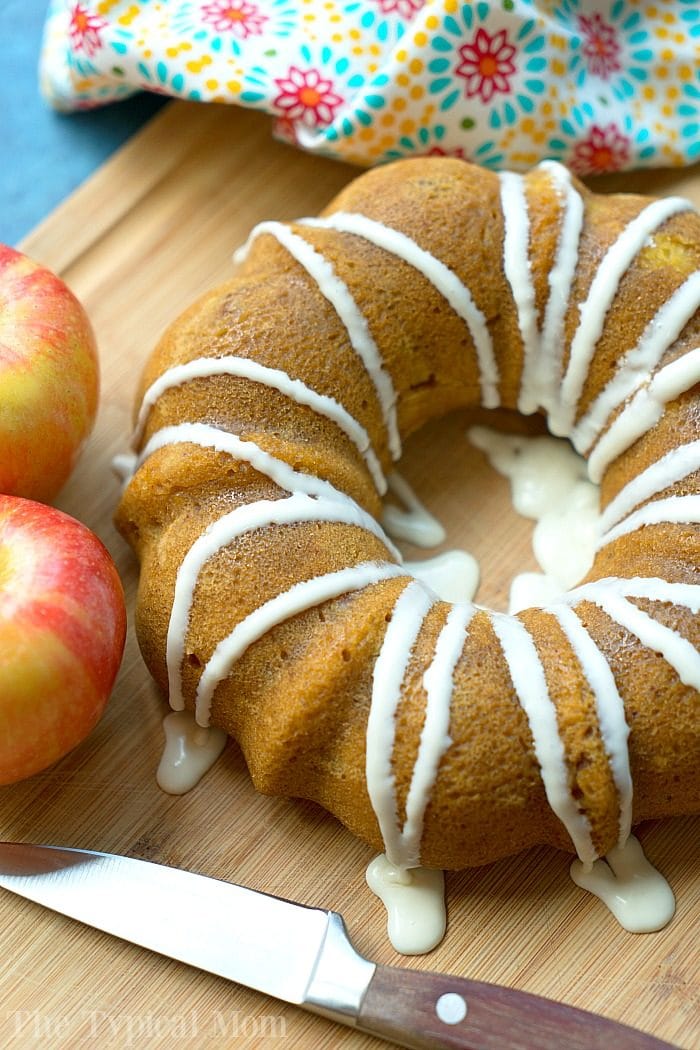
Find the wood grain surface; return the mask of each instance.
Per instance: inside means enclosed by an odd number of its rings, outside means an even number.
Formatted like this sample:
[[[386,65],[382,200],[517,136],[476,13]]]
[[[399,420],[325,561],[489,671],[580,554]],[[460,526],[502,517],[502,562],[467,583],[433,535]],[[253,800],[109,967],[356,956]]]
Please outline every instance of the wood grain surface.
[[[652,862],[666,875],[678,897],[677,913],[669,928],[655,935],[635,936],[622,931],[600,903],[570,882],[567,855],[545,848],[482,869],[447,874],[449,929],[443,944],[425,958],[401,959],[386,941],[384,909],[365,887],[364,870],[372,854],[314,804],[256,796],[235,743],[194,791],[179,799],[159,791],[153,778],[161,750],[164,703],[151,683],[130,630],[123,666],[107,713],[89,740],[51,770],[0,792],[3,838],[109,850],[161,861],[342,912],[360,952],[385,964],[446,971],[533,992],[601,1013],[691,1050],[700,1046],[697,927],[700,901],[698,821],[688,818],[643,825],[638,833]],[[268,118],[238,109],[177,102],[166,109],[24,242],[25,251],[61,273],[85,304],[98,332],[103,376],[101,406],[94,434],[58,505],[93,527],[110,549],[123,576],[131,618],[137,577],[134,558],[111,524],[119,489],[109,464],[127,446],[133,392],[139,371],[160,331],[194,296],[231,273],[231,252],[262,218],[289,218],[315,212],[357,172],[338,163],[305,155],[271,139]],[[109,937],[4,893],[0,899],[2,930],[0,1041],[4,1046],[99,1047],[380,1047],[380,1042]],[[535,566],[530,551],[531,525],[513,515],[506,482],[491,472],[465,439],[466,418],[458,415],[435,425],[410,442],[402,469],[449,528],[448,547],[465,546],[481,559],[483,583],[477,600],[503,608],[512,573]],[[613,177],[603,184],[618,189],[685,193],[700,203],[700,170]]]

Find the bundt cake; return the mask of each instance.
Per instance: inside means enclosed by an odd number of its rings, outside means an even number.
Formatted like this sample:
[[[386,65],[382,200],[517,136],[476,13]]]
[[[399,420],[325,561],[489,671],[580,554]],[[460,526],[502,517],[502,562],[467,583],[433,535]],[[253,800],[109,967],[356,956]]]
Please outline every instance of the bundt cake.
[[[315,799],[400,868],[477,866],[539,843],[575,850],[586,865],[626,840],[634,821],[700,810],[700,620],[700,430],[700,218],[686,200],[594,195],[558,164],[545,162],[528,174],[492,173],[455,159],[406,160],[362,174],[317,219],[259,224],[241,251],[237,275],[196,302],[168,329],[146,366],[137,399],[134,471],[123,493],[116,521],[141,561],[136,629],[145,661],[173,708],[195,710],[199,725],[216,725],[238,740],[259,791]],[[569,438],[601,485],[602,527],[595,564],[582,583],[550,604],[510,616],[468,603],[448,604],[411,576],[379,522],[387,474],[407,435],[435,416],[469,405],[545,414],[551,432]]]

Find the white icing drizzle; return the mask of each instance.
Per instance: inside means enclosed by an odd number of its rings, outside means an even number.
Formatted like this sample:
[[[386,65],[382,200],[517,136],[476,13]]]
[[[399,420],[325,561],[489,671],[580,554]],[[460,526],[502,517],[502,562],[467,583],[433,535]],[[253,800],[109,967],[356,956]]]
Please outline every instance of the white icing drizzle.
[[[419,867],[424,818],[441,759],[450,744],[449,725],[454,671],[466,641],[467,627],[476,609],[470,604],[453,605],[437,640],[434,656],[423,677],[426,700],[425,716],[417,755],[406,800],[404,825],[399,828],[392,759],[395,735],[395,718],[410,657],[427,613],[434,603],[434,597],[417,582],[406,587],[396,603],[374,671],[372,698],[367,728],[366,769],[368,791],[382,834],[389,862],[401,869]]]
[[[256,609],[237,625],[232,632],[218,643],[200,678],[196,699],[196,717],[199,725],[208,725],[212,699],[217,686],[228,676],[234,664],[252,644],[274,627],[298,614],[332,599],[360,590],[377,583],[404,575],[405,571],[399,566],[386,563],[365,562],[357,565],[300,582]]]
[[[656,425],[662,417],[666,404],[679,396],[700,382],[700,347],[689,352],[656,373],[647,386],[638,391],[601,437],[588,459],[588,472],[592,481],[599,482],[609,465]]]
[[[476,608],[470,604],[455,605],[451,609],[437,640],[434,657],[423,676],[423,685],[427,697],[424,722],[417,756],[406,801],[406,819],[401,833],[404,856],[410,858],[408,866],[413,867],[420,865],[420,850],[425,814],[437,776],[440,761],[452,742],[449,733],[450,710],[454,683],[454,672],[466,640],[468,626]]]
[[[403,590],[394,607],[374,669],[371,701],[366,734],[366,780],[368,793],[384,841],[386,853],[391,863],[401,868],[409,867],[419,862],[408,855],[398,821],[392,758],[395,735],[395,718],[401,694],[401,688],[412,653],[426,615],[437,599],[417,581],[413,581]]]
[[[392,865],[384,855],[379,855],[369,864],[366,874],[367,884],[374,894],[378,896],[387,909],[387,930],[390,941],[396,951],[407,955],[424,954],[439,944],[444,935],[446,926],[446,913],[444,899],[444,876],[441,870],[418,867],[408,870]]]
[[[636,836],[630,835],[625,844],[610,851],[604,860],[596,861],[590,870],[586,870],[579,861],[573,861],[570,870],[571,877],[577,885],[599,897],[606,905],[623,928],[633,933],[653,932],[662,928],[671,920],[675,911],[675,900],[672,890],[664,878],[648,861]]]
[[[431,548],[443,542],[446,536],[445,530],[438,520],[430,513],[403,476],[394,471],[389,475],[387,480],[389,491],[403,504],[403,508],[388,503],[383,509],[382,523],[387,532],[396,539],[401,539],[421,548]]]
[[[649,322],[636,346],[619,359],[614,376],[592,403],[572,430],[571,439],[576,448],[583,451],[592,445],[604,427],[611,414],[638,389],[659,364],[664,354],[673,344],[700,306],[700,270],[689,277],[660,308]]]
[[[604,534],[625,517],[636,507],[696,471],[700,470],[700,439],[673,448],[639,474],[630,479],[606,507],[600,518],[600,531]]]
[[[523,176],[509,172],[501,172],[499,176],[501,205],[504,223],[503,267],[516,305],[520,331],[523,344],[523,364],[518,407],[520,411],[533,403],[533,378],[537,373],[539,340],[535,294],[532,278],[529,254],[529,242],[530,228]]]
[[[401,443],[396,414],[396,394],[391,377],[385,368],[382,357],[371,333],[366,319],[360,310],[349,289],[336,273],[331,263],[308,242],[296,234],[287,226],[278,222],[262,222],[253,229],[245,245],[235,252],[234,261],[239,262],[244,259],[255,239],[263,234],[272,235],[315,281],[321,294],[333,307],[346,329],[351,345],[362,361],[375,389],[387,431],[389,450],[396,461],[401,456]]]
[[[191,606],[199,574],[206,562],[225,546],[245,533],[273,525],[285,525],[306,522],[335,522],[354,525],[367,530],[383,542],[399,562],[400,556],[383,532],[377,521],[351,500],[338,494],[336,499],[313,498],[298,490],[287,498],[276,500],[261,500],[240,506],[211,523],[189,549],[180,566],[177,576],[172,609],[167,633],[166,652],[168,671],[170,704],[176,711],[184,707],[181,689],[181,670]]]
[[[590,826],[586,817],[578,808],[569,790],[567,768],[563,743],[559,734],[556,709],[550,697],[542,665],[533,640],[524,625],[516,617],[492,612],[491,617],[494,630],[502,648],[517,697],[526,715],[532,736],[534,752],[538,762],[547,799],[553,811],[565,826],[583,864],[591,865],[597,856],[591,838]]]
[[[661,654],[669,665],[675,670],[680,680],[684,683],[700,691],[700,654],[690,642],[677,632],[659,622],[615,591],[601,586],[592,586],[580,589],[586,591],[586,599],[593,602],[615,621],[636,637],[645,647]],[[664,600],[656,593],[650,596],[657,600]]]
[[[264,451],[258,444],[249,439],[242,439],[235,435],[209,424],[197,423],[184,423],[160,429],[151,437],[137,459],[137,467],[141,466],[155,451],[179,443],[189,443],[231,455],[237,460],[247,462],[257,471],[267,477],[282,489],[345,502],[348,498],[328,482],[315,476],[296,471],[285,462]]]
[[[602,535],[597,545],[598,550],[622,536],[631,533],[649,525],[673,523],[684,524],[700,522],[700,494],[686,496],[670,497],[649,503],[640,509],[627,516],[624,520]]]
[[[176,795],[184,794],[193,788],[211,767],[221,754],[228,738],[226,733],[218,728],[197,726],[193,714],[184,710],[171,712],[164,719],[165,746],[156,777],[158,784],[163,791]]]
[[[486,408],[497,408],[501,401],[498,390],[499,375],[491,337],[484,315],[474,302],[470,291],[449,267],[402,232],[357,213],[338,212],[320,219],[302,219],[300,225],[335,230],[356,235],[394,255],[421,273],[444,297],[458,316],[464,321],[468,328],[475,347],[480,373],[481,403]]]
[[[602,590],[627,597],[642,598],[681,605],[696,614],[700,613],[700,585],[680,583],[674,583],[655,577],[610,577],[579,586],[566,595],[567,603],[571,603],[585,598]]]
[[[556,617],[569,642],[595,698],[597,717],[601,735],[618,795],[620,810],[618,844],[624,845],[631,830],[633,788],[629,764],[628,745],[629,729],[626,720],[623,702],[608,662],[574,611],[567,606],[555,604],[546,610]]]
[[[404,570],[430,588],[441,600],[454,603],[472,601],[476,593],[479,580],[479,566],[477,561],[470,553],[460,550],[452,550],[432,558],[420,561],[404,561]]]
[[[570,433],[573,425],[576,406],[580,398],[594,352],[603,330],[604,322],[622,279],[634,259],[647,242],[650,235],[672,216],[694,208],[689,201],[676,197],[651,202],[628,224],[606,253],[596,271],[586,299],[579,307],[579,323],[571,343],[569,360],[563,379],[559,404],[550,415],[550,429],[557,435],[565,436]]]
[[[578,263],[578,250],[584,215],[583,199],[572,184],[570,172],[556,161],[544,161],[538,166],[549,174],[556,192],[563,200],[563,213],[554,263],[548,277],[549,294],[544,313],[539,352],[535,357],[537,366],[527,378],[533,389],[527,389],[525,375],[521,380],[519,399],[520,411],[527,414],[534,412],[541,406],[550,410],[555,403],[562,374],[562,354],[565,316],[569,306],[572,286]]]
[[[196,379],[222,375],[229,375],[246,379],[276,390],[286,397],[328,419],[337,425],[356,447],[366,463],[369,471],[380,494],[384,494],[387,487],[378,459],[365,428],[335,399],[318,393],[298,379],[293,379],[284,371],[267,367],[249,359],[230,355],[217,358],[199,358],[171,367],[155,380],[147,389],[140,407],[132,441],[134,448],[140,442],[150,410],[159,398],[168,390]]]

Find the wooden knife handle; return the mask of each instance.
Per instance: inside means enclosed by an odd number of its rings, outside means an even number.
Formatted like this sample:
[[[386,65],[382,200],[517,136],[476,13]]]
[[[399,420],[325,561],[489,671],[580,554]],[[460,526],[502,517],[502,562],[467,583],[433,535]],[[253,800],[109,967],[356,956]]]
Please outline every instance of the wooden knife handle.
[[[358,1027],[402,1046],[423,1050],[450,1048],[459,1050],[588,1050],[672,1050],[671,1045],[644,1033],[600,1016],[537,996],[495,985],[472,981],[449,975],[378,966],[364,996],[357,1022]]]

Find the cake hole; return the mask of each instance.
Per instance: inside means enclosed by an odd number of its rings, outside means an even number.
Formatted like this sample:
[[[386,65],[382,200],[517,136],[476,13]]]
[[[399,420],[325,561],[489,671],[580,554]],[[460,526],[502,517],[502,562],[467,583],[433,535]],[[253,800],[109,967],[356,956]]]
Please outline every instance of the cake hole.
[[[189,653],[187,656],[187,663],[191,666],[199,669],[202,665],[201,661],[198,656],[194,653]]]
[[[428,511],[446,530],[446,540],[440,546],[426,550],[401,541],[399,546],[408,561],[421,561],[451,550],[466,551],[476,559],[480,568],[480,580],[476,598],[478,604],[501,611],[508,611],[511,585],[516,577],[521,579],[513,603],[521,609],[551,600],[547,587],[569,588],[572,584],[545,580],[543,565],[538,563],[533,550],[534,519],[518,513],[513,504],[511,481],[506,475],[509,464],[507,454],[502,460],[503,470],[492,466],[487,448],[477,447],[467,434],[475,426],[515,439],[510,445],[515,451],[521,438],[522,452],[513,461],[526,465],[518,468],[520,478],[526,477],[528,471],[539,469],[537,458],[529,439],[547,436],[546,420],[539,415],[525,417],[506,409],[489,410],[455,410],[430,422],[406,439],[403,456],[396,469]],[[544,477],[556,476],[559,462],[566,460],[566,450],[545,459]],[[554,541],[538,545],[553,563]],[[567,443],[559,439],[552,439],[564,450]],[[565,559],[557,555],[558,565],[565,565]]]
[[[351,655],[348,649],[343,649],[341,654],[343,662],[349,662],[351,659]]]

